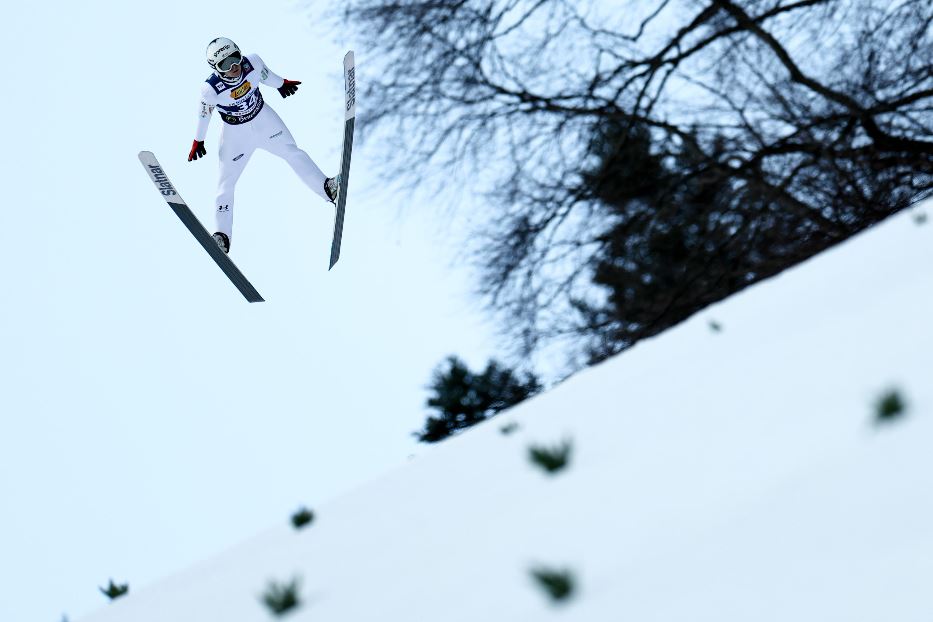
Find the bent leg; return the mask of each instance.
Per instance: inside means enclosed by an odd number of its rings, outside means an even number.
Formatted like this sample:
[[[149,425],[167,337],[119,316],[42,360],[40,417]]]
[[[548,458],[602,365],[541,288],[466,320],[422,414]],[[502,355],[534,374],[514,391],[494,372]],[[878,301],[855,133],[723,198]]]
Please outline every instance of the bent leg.
[[[271,119],[268,126],[270,130],[268,139],[264,140],[260,147],[286,160],[302,181],[314,192],[330,203],[330,200],[324,190],[325,175],[307,153],[298,147],[291,133],[275,114],[275,119]]]

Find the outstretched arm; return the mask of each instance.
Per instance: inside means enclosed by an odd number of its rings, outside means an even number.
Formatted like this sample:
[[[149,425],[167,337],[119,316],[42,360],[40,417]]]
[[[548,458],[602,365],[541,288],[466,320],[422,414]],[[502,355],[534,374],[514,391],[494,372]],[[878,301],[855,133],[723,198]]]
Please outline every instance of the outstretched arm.
[[[260,72],[260,79],[261,83],[277,89],[283,98],[295,93],[300,82],[285,79],[272,72],[258,54],[250,54],[247,57],[253,65],[256,70]]]

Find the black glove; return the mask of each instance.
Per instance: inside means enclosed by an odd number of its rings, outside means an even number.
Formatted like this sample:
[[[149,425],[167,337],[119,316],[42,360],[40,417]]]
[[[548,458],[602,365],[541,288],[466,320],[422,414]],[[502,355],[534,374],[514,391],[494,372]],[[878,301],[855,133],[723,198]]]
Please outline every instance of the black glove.
[[[277,89],[283,98],[287,97],[296,93],[298,86],[302,82],[298,81],[292,81],[285,78],[283,85]]]
[[[206,150],[204,146],[204,141],[200,141],[194,140],[188,157],[188,161],[195,160],[206,155]]]

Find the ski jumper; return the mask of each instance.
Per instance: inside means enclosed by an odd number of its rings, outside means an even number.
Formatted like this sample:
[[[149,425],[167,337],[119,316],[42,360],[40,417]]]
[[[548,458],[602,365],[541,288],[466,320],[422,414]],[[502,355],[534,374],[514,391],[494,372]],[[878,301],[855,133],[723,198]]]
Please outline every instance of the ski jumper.
[[[204,141],[213,109],[217,109],[224,123],[222,129],[218,152],[220,165],[216,211],[217,230],[232,238],[232,227],[235,185],[256,148],[261,148],[284,159],[308,187],[328,202],[324,188],[325,176],[307,153],[298,147],[291,133],[274,110],[265,103],[259,88],[260,83],[277,89],[283,85],[284,79],[272,72],[256,53],[243,56],[240,75],[235,83],[226,82],[213,73],[202,87],[199,119],[196,134],[196,141]]]

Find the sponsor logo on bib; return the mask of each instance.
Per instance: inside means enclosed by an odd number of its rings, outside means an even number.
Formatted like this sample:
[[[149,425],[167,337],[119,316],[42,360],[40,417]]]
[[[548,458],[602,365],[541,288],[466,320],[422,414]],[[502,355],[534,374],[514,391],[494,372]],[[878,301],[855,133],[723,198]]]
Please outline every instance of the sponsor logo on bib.
[[[231,97],[234,99],[238,99],[242,97],[248,93],[251,88],[251,84],[247,80],[244,84],[231,91]]]

